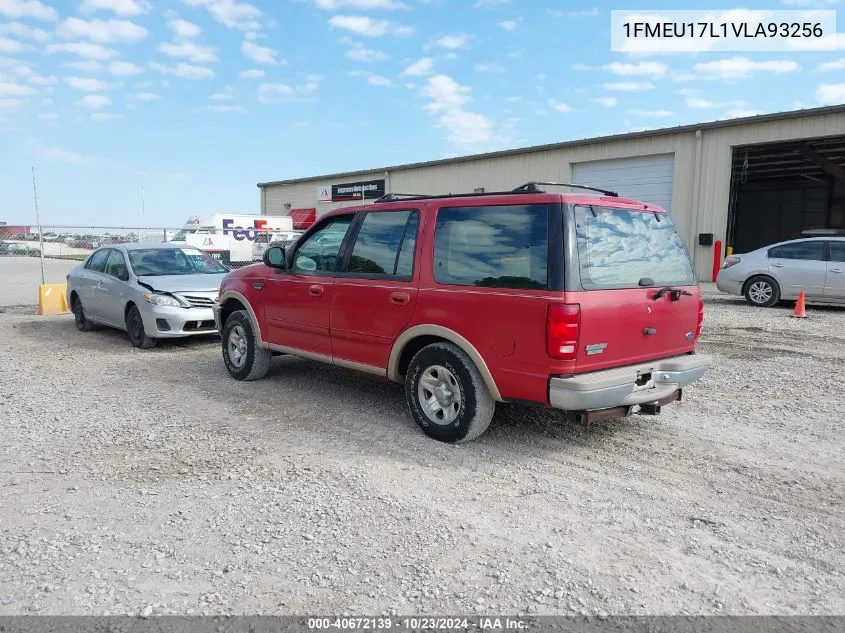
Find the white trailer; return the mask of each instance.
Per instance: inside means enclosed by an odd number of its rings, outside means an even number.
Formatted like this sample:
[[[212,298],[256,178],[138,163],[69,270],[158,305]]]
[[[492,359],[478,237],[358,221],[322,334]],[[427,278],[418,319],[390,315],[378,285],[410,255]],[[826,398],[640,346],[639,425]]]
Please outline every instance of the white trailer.
[[[266,243],[271,241],[296,239],[301,232],[293,230],[293,219],[288,216],[269,216],[220,213],[207,217],[191,216],[173,240],[179,242],[188,242],[188,235],[193,236],[190,241],[197,245],[199,236],[204,235],[215,236],[209,241],[215,251],[224,248],[229,251],[229,261],[234,262],[248,262],[256,259],[255,252],[263,249],[255,248],[257,244]]]

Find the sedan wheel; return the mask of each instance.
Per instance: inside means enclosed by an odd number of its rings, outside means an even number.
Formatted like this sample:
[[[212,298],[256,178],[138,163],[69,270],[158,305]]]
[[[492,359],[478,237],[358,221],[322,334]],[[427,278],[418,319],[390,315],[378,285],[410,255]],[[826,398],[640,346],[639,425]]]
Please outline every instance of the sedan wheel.
[[[748,303],[755,306],[762,307],[770,307],[777,303],[780,298],[780,292],[776,282],[768,277],[755,277],[748,282],[745,291],[745,297]]]

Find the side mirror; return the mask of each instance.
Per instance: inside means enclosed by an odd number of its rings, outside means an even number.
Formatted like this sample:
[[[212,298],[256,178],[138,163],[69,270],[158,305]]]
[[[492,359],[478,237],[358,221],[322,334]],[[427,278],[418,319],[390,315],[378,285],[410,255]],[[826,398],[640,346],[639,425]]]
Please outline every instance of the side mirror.
[[[281,270],[287,269],[285,249],[279,246],[271,246],[266,249],[263,255],[263,263],[269,267]]]

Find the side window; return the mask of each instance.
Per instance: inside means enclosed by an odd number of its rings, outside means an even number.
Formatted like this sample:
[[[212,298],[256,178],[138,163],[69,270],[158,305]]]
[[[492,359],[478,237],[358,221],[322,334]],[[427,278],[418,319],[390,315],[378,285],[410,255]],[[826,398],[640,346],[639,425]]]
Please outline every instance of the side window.
[[[105,266],[111,249],[102,249],[93,253],[87,262],[84,268],[98,272],[104,272]]]
[[[316,272],[335,272],[338,261],[340,247],[352,221],[352,216],[342,216],[331,220],[324,226],[314,233],[297,248],[294,257],[293,268],[295,272],[303,273]]]
[[[514,205],[512,206],[444,208],[438,212],[435,233],[434,256],[434,278],[438,283],[466,286],[525,289],[546,289],[548,261],[548,205]]]
[[[347,269],[349,273],[369,274],[408,277],[412,276],[414,248],[418,223],[418,213],[410,211],[367,212],[356,238]]]
[[[830,261],[835,262],[845,262],[845,241],[829,241],[830,253]]]
[[[117,250],[112,250],[107,260],[104,271],[108,275],[119,278],[124,277],[127,271],[125,258],[121,252]]]
[[[807,242],[798,242],[784,245],[770,249],[768,253],[769,258],[796,260],[809,260],[824,261],[824,243],[820,241],[809,241]]]

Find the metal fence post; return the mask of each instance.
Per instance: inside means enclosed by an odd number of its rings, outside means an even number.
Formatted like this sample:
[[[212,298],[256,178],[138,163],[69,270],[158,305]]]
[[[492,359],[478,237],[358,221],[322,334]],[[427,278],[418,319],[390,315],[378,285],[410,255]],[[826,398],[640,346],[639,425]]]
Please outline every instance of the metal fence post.
[[[39,251],[41,274],[41,283],[43,286],[46,282],[45,280],[44,257],[44,252],[43,231],[41,226],[38,205],[35,172],[34,166],[32,166],[32,174],[34,197],[36,219],[36,223],[38,227],[39,235]]]

